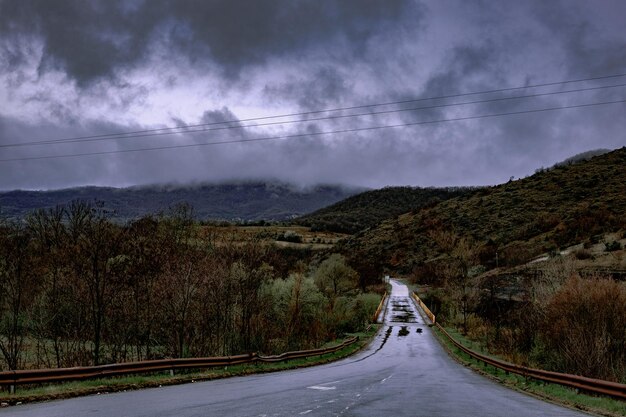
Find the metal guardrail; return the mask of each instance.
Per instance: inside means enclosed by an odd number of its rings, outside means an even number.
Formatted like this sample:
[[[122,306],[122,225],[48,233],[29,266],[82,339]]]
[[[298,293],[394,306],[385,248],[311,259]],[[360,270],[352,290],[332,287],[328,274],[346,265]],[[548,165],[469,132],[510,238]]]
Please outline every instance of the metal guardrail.
[[[481,354],[470,349],[463,345],[452,337],[439,323],[435,323],[435,317],[414,292],[412,296],[439,330],[458,348],[465,353],[476,360],[511,373],[515,373],[524,377],[557,384],[592,393],[609,396],[623,400],[626,400],[626,384],[624,384],[570,374],[561,373],[526,367],[509,363]]]
[[[253,362],[258,357],[255,353],[242,355],[223,357],[195,358],[170,359],[123,363],[86,367],[59,368],[55,369],[21,370],[0,372],[0,385],[14,385],[68,381],[106,377],[180,369],[204,368],[233,365]]]
[[[375,313],[372,318],[372,322],[375,323],[379,322],[378,321],[378,318],[385,304],[386,298],[387,300],[387,292],[385,292],[379,304]]]
[[[0,386],[9,386],[12,392],[17,385],[72,381],[117,376],[182,369],[196,369],[227,366],[250,363],[263,362],[278,362],[287,360],[321,355],[338,351],[360,340],[355,336],[333,347],[289,352],[274,356],[260,356],[255,353],[224,357],[190,358],[170,359],[123,363],[97,366],[50,369],[6,371],[0,373]]]
[[[610,396],[622,400],[626,400],[626,384],[622,384],[618,383],[575,375],[555,372],[521,366],[513,364],[489,357],[474,351],[464,346],[453,338],[438,322],[436,326],[455,346],[470,356],[477,360],[508,372],[514,373],[528,378],[532,378],[546,382],[554,383],[576,389],[592,393]]]
[[[270,356],[257,356],[255,361],[264,362],[278,362],[286,360],[293,359],[301,358],[332,353],[336,352],[352,344],[353,344],[359,340],[357,336],[355,336],[345,341],[338,345],[328,348],[321,348],[309,350],[286,352],[278,355]]]

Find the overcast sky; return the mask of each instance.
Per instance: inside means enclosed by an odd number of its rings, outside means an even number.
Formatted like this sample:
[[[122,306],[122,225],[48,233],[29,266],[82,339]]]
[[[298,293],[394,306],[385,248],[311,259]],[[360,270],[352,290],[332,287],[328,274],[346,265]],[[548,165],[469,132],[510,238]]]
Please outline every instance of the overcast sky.
[[[626,76],[426,101],[311,114],[306,116],[242,121],[262,117],[468,93],[621,74],[626,72],[626,4],[623,0],[567,1],[501,1],[237,0],[119,0],[0,0],[0,189],[45,189],[84,185],[123,186],[152,183],[214,182],[233,179],[277,179],[298,184],[337,183],[374,187],[389,185],[439,186],[493,184],[525,176],[579,152],[600,148],[618,148],[626,145],[626,105],[622,103],[452,121],[444,120],[622,100],[626,99],[625,86],[434,108],[438,105],[626,84]],[[35,142],[208,123],[202,132],[50,144],[7,146]],[[371,130],[357,129],[440,120],[440,122]],[[347,115],[417,108],[426,109],[336,118]],[[83,156],[42,159],[27,159],[78,154]],[[268,126],[267,122],[299,121]],[[119,152],[147,148],[168,149]]]

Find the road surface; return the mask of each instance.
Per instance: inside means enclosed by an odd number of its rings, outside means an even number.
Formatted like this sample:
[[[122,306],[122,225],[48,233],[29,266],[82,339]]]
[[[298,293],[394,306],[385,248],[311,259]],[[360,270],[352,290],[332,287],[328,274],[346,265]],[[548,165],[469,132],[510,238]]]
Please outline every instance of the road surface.
[[[369,348],[352,357],[326,365],[276,373],[240,377],[197,383],[18,406],[0,409],[0,417],[54,417],[91,416],[140,417],[176,416],[185,417],[228,416],[372,416],[447,416],[480,417],[497,416],[568,417],[588,415],[548,403],[504,387],[458,364],[447,355],[423,321],[409,297],[407,287],[392,280],[392,291],[385,317],[385,326]]]

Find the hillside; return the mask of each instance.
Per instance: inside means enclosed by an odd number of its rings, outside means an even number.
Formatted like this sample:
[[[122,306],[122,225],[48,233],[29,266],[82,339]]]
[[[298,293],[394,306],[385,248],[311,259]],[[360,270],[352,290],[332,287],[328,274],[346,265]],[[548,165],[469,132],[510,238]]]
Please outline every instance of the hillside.
[[[444,188],[394,187],[386,187],[381,189],[363,192],[294,220],[294,223],[311,227],[313,230],[328,231],[351,234],[378,225],[384,220],[394,218],[401,214],[418,210],[424,207],[434,205],[441,201],[464,195],[475,189],[467,188]]]
[[[156,214],[185,201],[193,206],[196,218],[201,220],[212,219],[235,221],[284,220],[317,210],[357,193],[363,189],[324,185],[303,189],[287,184],[271,182],[241,182],[239,183],[205,184],[194,186],[143,186],[124,188],[94,187],[83,187],[49,191],[13,191],[0,193],[0,214],[4,217],[19,218],[36,209],[53,207],[59,204],[65,204],[75,199],[90,201],[98,200],[104,202],[105,209],[111,212],[114,218],[122,221],[140,217],[147,214]]]
[[[414,213],[408,213],[382,223],[379,227],[359,233],[343,244],[343,250],[353,257],[375,260],[380,267],[399,272],[407,273],[440,255],[440,250],[435,242],[437,234],[449,233],[468,238],[481,247],[480,262],[487,267],[495,266],[495,257],[498,252],[500,266],[521,264],[539,254],[587,241],[599,234],[626,229],[626,147],[578,163],[560,165],[526,178],[487,188],[442,202]]]

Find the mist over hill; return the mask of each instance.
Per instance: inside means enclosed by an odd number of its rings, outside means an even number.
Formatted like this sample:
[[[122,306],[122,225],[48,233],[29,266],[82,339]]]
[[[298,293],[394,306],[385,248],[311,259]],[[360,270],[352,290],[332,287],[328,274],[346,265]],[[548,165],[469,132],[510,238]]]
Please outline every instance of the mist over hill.
[[[285,183],[265,181],[251,181],[214,184],[180,185],[157,185],[122,188],[100,187],[90,186],[47,191],[32,191],[18,190],[0,193],[0,215],[9,218],[21,218],[34,210],[65,204],[77,199],[91,202],[100,201],[115,220],[124,221],[150,214],[159,214],[180,203],[189,203],[193,208],[197,220],[255,221],[264,220],[278,221],[290,219],[311,212],[339,201],[364,189],[338,185],[321,185],[304,188]]]

